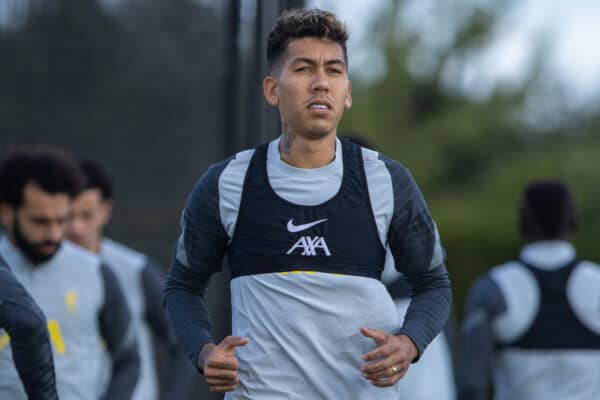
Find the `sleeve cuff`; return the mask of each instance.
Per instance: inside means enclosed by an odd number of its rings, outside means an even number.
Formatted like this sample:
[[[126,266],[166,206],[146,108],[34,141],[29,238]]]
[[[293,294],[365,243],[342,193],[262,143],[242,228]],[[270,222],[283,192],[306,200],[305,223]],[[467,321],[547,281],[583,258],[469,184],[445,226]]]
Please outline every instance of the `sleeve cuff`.
[[[396,336],[400,335],[404,335],[408,337],[413,343],[415,346],[417,350],[417,355],[411,362],[411,363],[415,363],[419,360],[425,349],[425,346],[420,343],[415,339],[415,335],[404,328],[401,328],[396,334]]]

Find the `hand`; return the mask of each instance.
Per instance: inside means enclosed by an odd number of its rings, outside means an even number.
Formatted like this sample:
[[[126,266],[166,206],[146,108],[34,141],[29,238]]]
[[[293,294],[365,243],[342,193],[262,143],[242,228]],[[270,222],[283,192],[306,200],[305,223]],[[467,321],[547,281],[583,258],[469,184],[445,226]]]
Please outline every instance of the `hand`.
[[[408,369],[411,363],[418,355],[418,351],[415,345],[409,337],[403,334],[396,336],[388,333],[382,330],[375,329],[363,328],[359,329],[363,335],[374,340],[377,348],[365,354],[362,358],[366,361],[378,361],[365,365],[360,369],[366,379],[370,380],[373,385],[380,387],[387,387],[392,386],[398,382],[404,375]]]
[[[239,363],[235,355],[236,347],[245,346],[250,341],[246,338],[233,336],[229,336],[217,345],[212,343],[203,346],[198,358],[198,365],[203,371],[205,379],[210,391],[221,393],[235,390],[238,382],[238,375]]]

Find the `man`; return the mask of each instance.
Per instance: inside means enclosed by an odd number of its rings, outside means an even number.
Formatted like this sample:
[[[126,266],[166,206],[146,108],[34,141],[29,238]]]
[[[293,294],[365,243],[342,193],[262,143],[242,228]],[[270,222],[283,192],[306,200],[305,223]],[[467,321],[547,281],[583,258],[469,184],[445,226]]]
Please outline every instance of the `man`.
[[[0,254],[6,259],[20,283],[26,288],[48,318],[48,329],[53,348],[58,393],[61,399],[129,399],[139,372],[139,360],[125,300],[114,275],[107,267],[102,266],[96,256],[63,240],[70,217],[71,199],[79,192],[83,180],[76,162],[65,152],[52,146],[13,146],[0,161],[0,216],[8,234],[0,241]],[[16,377],[10,349],[5,347],[0,353],[0,398],[19,400],[26,397]],[[100,362],[104,345],[113,356],[113,368],[109,388],[103,395],[100,391]]]
[[[124,292],[136,330],[141,364],[140,375],[132,399],[150,400],[159,398],[158,381],[152,337],[153,333],[169,350],[169,359],[166,368],[170,377],[161,398],[168,399],[184,399],[190,396],[195,373],[190,367],[185,354],[175,342],[169,328],[161,301],[162,276],[159,270],[145,255],[103,236],[103,229],[111,218],[113,191],[113,187],[110,177],[99,163],[89,160],[79,162],[85,178],[84,190],[73,200],[73,219],[70,225],[69,237],[73,242],[94,253],[115,273]]]
[[[397,383],[445,323],[452,298],[438,235],[417,186],[406,169],[382,155],[336,137],[337,127],[344,110],[351,106],[351,86],[347,76],[346,30],[333,14],[315,9],[289,11],[281,15],[268,39],[267,57],[271,71],[262,84],[267,102],[279,109],[283,130],[282,137],[212,166],[203,176],[188,199],[181,221],[182,231],[165,288],[165,306],[176,335],[204,376],[211,391],[228,392],[225,399],[398,399]],[[204,294],[210,276],[219,270],[225,253],[231,270],[233,334],[216,345],[211,336]],[[414,294],[403,328],[396,331],[398,316],[394,303],[380,281],[388,243],[393,252],[398,269],[408,277]]]
[[[24,288],[14,277],[4,259],[0,255],[0,351],[10,343],[12,351],[14,363],[26,393],[30,400],[51,400],[58,399],[56,391],[54,368],[51,349],[44,315]]]
[[[520,228],[525,244],[518,260],[495,267],[475,283],[468,293],[463,331],[463,353],[458,372],[459,399],[485,399],[490,368],[493,369],[496,400],[552,400],[556,399],[589,400],[600,399],[600,266],[589,262],[578,260],[573,245],[568,241],[569,235],[576,230],[576,213],[571,194],[565,185],[556,181],[536,181],[525,188],[519,209]]]

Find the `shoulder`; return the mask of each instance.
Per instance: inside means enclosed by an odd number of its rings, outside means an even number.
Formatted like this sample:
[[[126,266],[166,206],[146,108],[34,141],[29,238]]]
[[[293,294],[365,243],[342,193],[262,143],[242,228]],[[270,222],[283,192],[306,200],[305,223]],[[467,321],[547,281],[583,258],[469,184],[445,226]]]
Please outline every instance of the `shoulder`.
[[[398,181],[412,181],[413,179],[409,169],[397,161],[381,153],[371,150],[363,148],[363,159],[365,160],[365,164],[374,164],[376,163],[384,167],[392,177],[393,180]]]
[[[408,203],[421,203],[422,195],[409,169],[397,161],[383,154],[367,149],[363,149],[363,158],[368,180],[374,180],[373,177],[385,177],[392,189],[396,209],[401,208]]]
[[[398,162],[376,151],[361,146],[362,159],[366,169],[382,173],[386,173],[393,177],[393,179],[404,179],[411,178],[410,171],[404,166]]]
[[[576,266],[572,274],[570,279],[577,279],[595,283],[600,283],[600,265],[592,262],[583,260]]]
[[[489,273],[489,277],[504,291],[515,291],[512,289],[518,289],[513,286],[519,286],[519,290],[523,286],[537,286],[535,278],[531,272],[524,266],[520,263],[515,261],[511,261],[492,268]]]
[[[52,262],[57,267],[54,271],[53,276],[59,279],[63,279],[67,277],[69,282],[76,282],[81,293],[85,292],[92,297],[97,296],[93,293],[99,294],[103,285],[102,272],[102,263],[100,257],[64,239],[61,245],[60,253],[55,258]]]
[[[241,151],[230,157],[217,163],[211,165],[201,180],[205,178],[213,181],[218,180],[224,175],[231,174],[242,171],[245,173],[256,149],[246,149],[248,150]]]
[[[227,185],[240,186],[242,185],[250,161],[254,153],[254,149],[250,149],[235,154],[235,155],[210,166],[197,182],[190,196],[190,201],[194,201],[198,196],[202,196],[209,192],[218,195]]]
[[[367,179],[370,185],[381,186],[392,189],[395,198],[412,191],[416,188],[416,185],[410,171],[404,166],[398,162],[376,151],[362,147],[361,147],[363,162]]]
[[[517,306],[517,304],[510,304],[519,300],[531,303],[539,303],[539,287],[536,279],[528,269],[520,263],[515,261],[511,261],[495,267],[489,272],[489,277],[507,299],[509,308],[512,305]]]
[[[148,261],[148,257],[144,254],[120,243],[108,238],[103,238],[101,245],[101,253],[100,253],[102,260],[112,267],[125,268],[127,267],[135,269],[141,269]]]
[[[502,313],[494,322],[494,331],[497,338],[502,342],[509,342],[521,336],[532,323],[539,309],[541,298],[540,289],[536,279],[530,271],[519,262],[510,262],[493,268],[490,272],[490,277],[497,286],[501,293],[506,306],[506,312]]]
[[[502,293],[502,290],[498,282],[493,276],[499,272],[497,271],[504,271],[506,267],[510,267],[510,263],[503,264],[493,267],[492,269],[475,280],[469,289],[467,303],[467,308],[475,309],[482,307],[491,311],[499,312],[503,307],[495,307],[499,304],[504,304],[504,297]]]
[[[600,265],[587,261],[582,261],[577,266],[572,273],[567,284],[567,297],[575,313],[582,322],[590,329],[600,334],[600,309],[598,306],[600,303]]]
[[[216,171],[220,170],[218,183],[221,191],[226,189],[230,186],[242,186],[249,164],[255,151],[253,148],[248,150],[245,150],[236,154],[228,160],[225,166],[222,162],[215,166]]]
[[[68,265],[75,271],[81,270],[83,271],[89,268],[94,270],[98,270],[101,264],[100,259],[97,255],[66,240],[61,243],[61,250],[59,255],[61,263]]]

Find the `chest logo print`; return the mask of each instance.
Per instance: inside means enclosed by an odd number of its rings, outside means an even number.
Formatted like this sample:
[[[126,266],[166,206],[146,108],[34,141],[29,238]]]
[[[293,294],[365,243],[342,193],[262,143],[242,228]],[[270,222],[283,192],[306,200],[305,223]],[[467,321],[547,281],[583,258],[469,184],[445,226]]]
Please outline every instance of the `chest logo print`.
[[[0,330],[1,331],[0,340],[0,351],[2,351],[10,342],[10,337],[7,333],[2,330]]]
[[[302,237],[288,250],[286,254],[288,255],[292,254],[295,250],[300,249],[302,250],[301,256],[318,256],[317,250],[321,249],[325,256],[331,256],[331,253],[326,243],[324,238],[316,236],[315,237],[305,236],[307,237]]]
[[[67,308],[68,314],[72,314],[75,312],[77,301],[77,293],[74,291],[69,291],[65,296],[65,303]]]
[[[310,228],[323,222],[327,221],[327,219],[323,219],[304,224],[298,225],[294,225],[293,223],[293,219],[290,219],[287,224],[287,230],[292,233],[294,233],[302,231]]]

